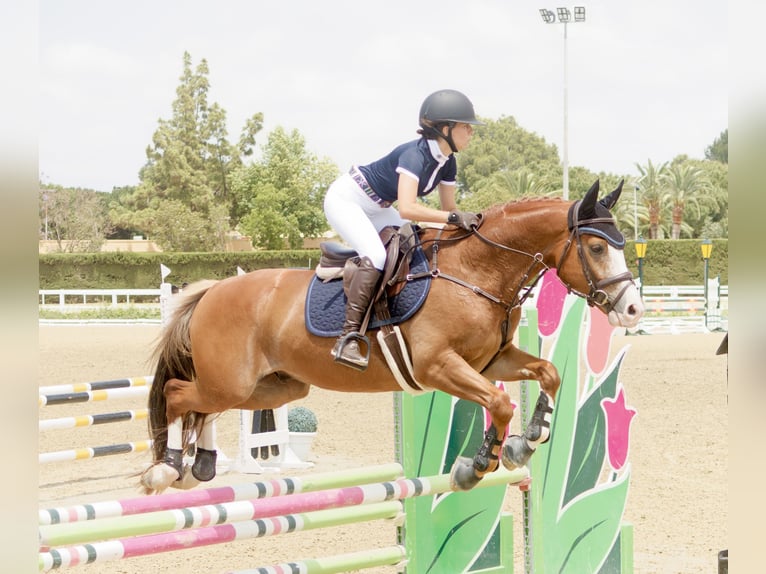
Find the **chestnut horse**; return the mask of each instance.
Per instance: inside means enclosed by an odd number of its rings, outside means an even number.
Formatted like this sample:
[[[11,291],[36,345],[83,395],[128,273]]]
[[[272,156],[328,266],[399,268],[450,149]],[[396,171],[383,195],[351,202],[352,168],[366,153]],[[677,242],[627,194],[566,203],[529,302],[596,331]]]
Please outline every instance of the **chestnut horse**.
[[[473,459],[459,456],[450,474],[453,489],[469,489],[501,463],[511,469],[525,465],[537,446],[549,439],[551,414],[561,379],[552,363],[519,350],[512,342],[521,317],[521,305],[533,284],[550,268],[569,289],[605,313],[613,326],[635,327],[643,313],[643,304],[623,256],[624,241],[610,212],[621,192],[622,184],[598,201],[598,180],[582,200],[571,202],[555,198],[520,200],[491,208],[483,213],[480,227],[471,232],[451,228],[421,230],[420,240],[431,266],[432,283],[424,305],[399,328],[409,350],[414,378],[427,390],[438,390],[483,406],[492,417],[483,442]],[[364,373],[335,363],[330,354],[335,339],[316,336],[307,331],[304,317],[306,293],[315,271],[296,269],[264,269],[219,281],[201,282],[187,289],[154,350],[157,364],[149,401],[149,427],[155,462],[140,476],[144,493],[159,493],[170,485],[184,489],[215,476],[215,446],[209,428],[210,415],[232,409],[274,409],[307,395],[312,385],[334,391],[370,393],[401,390],[376,340],[372,337],[369,367]],[[538,380],[542,390],[524,435],[505,436],[514,410],[508,394],[494,385],[492,381]],[[183,454],[196,432],[196,459],[190,470],[183,462]]]

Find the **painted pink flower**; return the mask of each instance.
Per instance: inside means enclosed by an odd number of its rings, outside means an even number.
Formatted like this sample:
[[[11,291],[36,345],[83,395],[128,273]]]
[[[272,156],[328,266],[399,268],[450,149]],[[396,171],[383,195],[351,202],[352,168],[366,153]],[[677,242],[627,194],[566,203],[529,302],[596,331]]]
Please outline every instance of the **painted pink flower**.
[[[538,312],[538,331],[543,336],[550,336],[555,332],[561,321],[562,312],[567,294],[567,289],[559,279],[555,269],[550,269],[543,276],[536,304]]]
[[[601,404],[605,414],[606,422],[606,437],[607,455],[611,468],[616,471],[622,468],[627,460],[629,441],[629,431],[631,422],[637,411],[631,408],[627,408],[625,404],[624,388],[619,384],[617,396],[614,400],[610,399],[602,399]]]
[[[590,321],[587,338],[585,358],[587,366],[594,375],[600,374],[606,366],[609,353],[612,334],[614,330],[613,326],[609,324],[607,316],[595,307],[589,307],[589,315]]]
[[[555,334],[560,325],[563,318],[563,311],[568,293],[566,287],[560,280],[555,269],[550,269],[542,278],[539,292],[536,303],[538,314],[538,331],[541,336],[548,337]],[[589,318],[587,332],[587,342],[584,348],[586,365],[592,374],[597,375],[605,369],[609,355],[611,339],[614,327],[609,324],[607,316],[595,307],[588,307]]]

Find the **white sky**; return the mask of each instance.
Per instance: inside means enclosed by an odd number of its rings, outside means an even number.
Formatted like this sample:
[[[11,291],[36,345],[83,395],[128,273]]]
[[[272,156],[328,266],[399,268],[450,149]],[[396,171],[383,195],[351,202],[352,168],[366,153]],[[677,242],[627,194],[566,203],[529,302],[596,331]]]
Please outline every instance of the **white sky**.
[[[727,3],[708,0],[591,0],[568,5],[524,0],[350,1],[165,0],[157,1],[39,0],[40,69],[39,168],[42,182],[110,191],[114,186],[135,185],[159,118],[169,119],[187,50],[195,67],[203,57],[209,64],[210,100],[228,111],[229,140],[236,142],[247,117],[263,111],[266,125],[256,140],[261,146],[274,126],[300,130],[313,154],[333,160],[340,169],[379,158],[397,144],[416,137],[417,113],[424,96],[440,88],[457,88],[471,97],[478,115],[492,119],[513,115],[521,126],[563,149],[564,26],[543,23],[538,8],[586,6],[587,22],[568,25],[569,165],[626,175],[637,175],[636,163],[667,161],[682,153],[698,159],[728,125]]]

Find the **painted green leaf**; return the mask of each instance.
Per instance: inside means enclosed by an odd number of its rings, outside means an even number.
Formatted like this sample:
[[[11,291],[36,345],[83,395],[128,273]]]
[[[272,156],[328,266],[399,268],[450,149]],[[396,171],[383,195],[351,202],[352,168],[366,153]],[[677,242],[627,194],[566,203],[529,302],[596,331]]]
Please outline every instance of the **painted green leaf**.
[[[547,516],[556,516],[560,505],[560,493],[564,490],[571,449],[571,442],[576,422],[576,408],[578,391],[579,367],[578,358],[579,338],[585,310],[585,303],[580,299],[576,299],[561,324],[558,342],[553,350],[551,359],[559,371],[561,383],[555,402],[551,428],[551,438],[548,443],[539,448],[535,456],[545,455],[547,470],[544,475],[542,487],[543,513]]]
[[[432,511],[431,524],[434,531],[434,537],[438,544],[434,549],[433,559],[428,568],[428,572],[452,574],[465,571],[471,565],[492,535],[499,519],[498,508],[502,507],[505,488],[478,489],[466,492],[448,493],[438,498]]]
[[[484,411],[478,404],[460,399],[455,402],[453,411],[454,421],[448,436],[444,467],[441,472],[448,473],[455,459],[459,456],[472,458],[478,450],[482,443],[484,432]]]
[[[620,475],[616,481],[607,483],[574,500],[563,509],[552,531],[545,533],[557,543],[546,546],[546,572],[581,574],[589,572],[596,572],[610,552],[619,532],[629,485],[630,469],[627,465],[625,472]]]
[[[505,494],[505,486],[501,486],[456,493],[448,493],[432,497],[419,497],[405,501],[405,507],[409,522],[422,531],[407,531],[407,540],[417,540],[417,571],[433,574],[450,574],[466,571],[481,554],[488,541],[495,535]],[[415,430],[414,437],[420,451],[417,455],[417,476],[426,476],[449,472],[457,455],[473,458],[483,439],[485,422],[483,409],[470,401],[456,400],[440,391],[413,398],[419,402],[418,412],[428,414],[414,422]]]
[[[616,395],[619,370],[624,354],[624,350],[619,356],[612,370],[608,372],[602,382],[595,387],[579,408],[575,433],[572,449],[572,461],[563,500],[564,505],[579,494],[593,488],[597,483],[602,470],[606,448],[606,422],[601,400],[605,398],[613,399]]]
[[[414,438],[415,444],[420,446],[412,450],[419,453],[419,460],[415,472],[415,476],[426,476],[441,473],[443,468],[443,460],[445,449],[445,437],[448,432],[442,421],[449,421],[451,417],[452,399],[449,395],[439,392],[435,392],[414,398],[415,402],[420,402],[419,412],[426,412],[427,416],[414,421],[415,429]]]

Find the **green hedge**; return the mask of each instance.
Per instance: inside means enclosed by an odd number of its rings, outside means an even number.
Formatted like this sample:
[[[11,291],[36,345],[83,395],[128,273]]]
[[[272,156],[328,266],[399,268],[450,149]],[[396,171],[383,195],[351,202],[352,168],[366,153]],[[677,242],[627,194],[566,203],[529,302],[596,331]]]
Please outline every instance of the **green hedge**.
[[[643,263],[643,277],[645,285],[701,285],[704,279],[704,261],[702,257],[699,240],[648,240],[646,254]],[[713,239],[713,247],[708,266],[709,279],[720,276],[721,284],[728,285],[728,239]],[[624,250],[629,269],[638,277],[638,263],[634,241],[629,241]]]
[[[313,268],[318,261],[320,251],[316,250],[198,253],[132,253],[126,252],[75,254],[40,254],[39,259],[39,289],[67,288],[72,289],[118,289],[157,288],[161,282],[160,264],[164,265],[172,271],[165,281],[178,285],[204,279],[223,279],[237,274],[237,266],[247,271],[263,268]]]
[[[166,280],[177,285],[202,279],[222,279],[236,274],[238,266],[247,271],[263,268],[313,268],[319,260],[319,250],[309,250],[208,253],[131,253],[125,252],[81,254],[40,254],[39,259],[39,289],[108,289],[157,288],[161,282],[160,263],[169,268],[171,273]],[[643,266],[644,284],[649,285],[697,285],[703,282],[704,269],[699,240],[649,240]],[[728,284],[728,241],[724,239],[713,240],[713,250],[709,265],[709,277],[720,276],[721,284]],[[628,267],[637,277],[638,268],[634,242],[628,241],[625,251]]]

